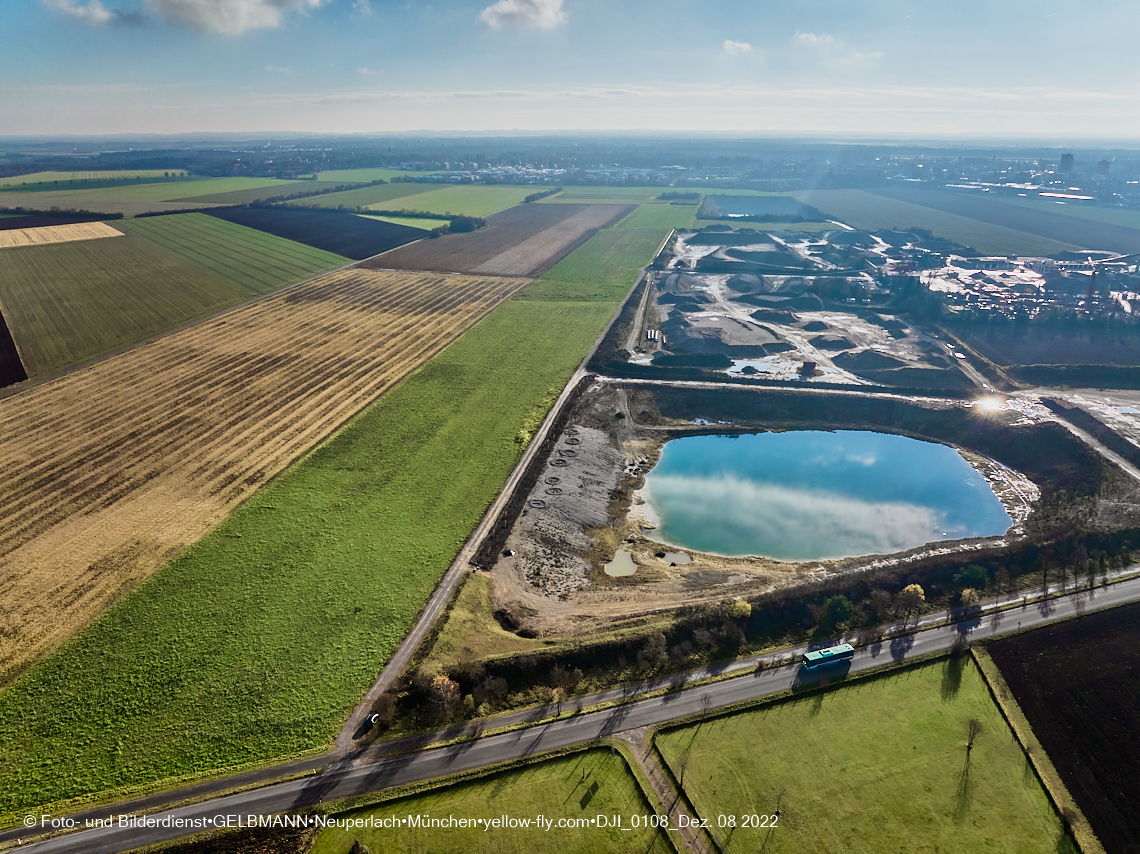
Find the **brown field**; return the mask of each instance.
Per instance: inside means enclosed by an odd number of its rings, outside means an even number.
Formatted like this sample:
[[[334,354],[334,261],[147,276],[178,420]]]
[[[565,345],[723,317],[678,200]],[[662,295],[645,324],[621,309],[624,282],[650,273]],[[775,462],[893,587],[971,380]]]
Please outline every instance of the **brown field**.
[[[455,234],[402,247],[366,262],[367,267],[377,269],[429,270],[534,277],[547,270],[594,233],[628,214],[634,206],[596,205],[547,205],[521,204],[487,218],[487,227],[476,232]]]
[[[4,642],[0,687],[54,648],[223,519],[237,504],[405,375],[439,351],[527,281],[523,280],[350,270],[333,273],[89,367],[0,400],[0,571],[0,635]]]
[[[11,248],[124,236],[122,232],[103,222],[92,222],[45,226],[0,231],[0,249]]]

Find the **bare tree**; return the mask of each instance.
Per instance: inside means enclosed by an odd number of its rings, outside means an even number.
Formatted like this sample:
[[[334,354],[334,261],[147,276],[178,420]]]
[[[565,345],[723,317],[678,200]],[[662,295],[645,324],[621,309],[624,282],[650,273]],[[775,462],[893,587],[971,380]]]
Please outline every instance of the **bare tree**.
[[[969,719],[967,726],[967,733],[968,737],[967,744],[967,752],[969,753],[973,748],[978,737],[981,733],[983,729],[983,724],[977,717]]]

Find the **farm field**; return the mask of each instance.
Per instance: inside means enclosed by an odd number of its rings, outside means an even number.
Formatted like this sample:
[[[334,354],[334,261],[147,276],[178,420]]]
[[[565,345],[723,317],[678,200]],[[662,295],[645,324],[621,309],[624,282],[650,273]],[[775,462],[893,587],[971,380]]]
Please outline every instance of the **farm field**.
[[[428,192],[438,190],[437,184],[397,183],[363,187],[296,200],[288,203],[297,206],[335,208],[342,206],[349,209],[354,209],[360,207],[387,210],[421,210],[420,206],[408,197],[422,196]],[[330,182],[313,182],[319,185],[326,185]]]
[[[423,603],[512,470],[522,451],[517,432],[543,414],[617,308],[617,301],[598,297],[594,277],[611,282],[604,295],[626,292],[633,282],[629,267],[638,244],[645,251],[636,264],[647,263],[666,232],[656,229],[649,240],[625,242],[625,252],[595,251],[590,245],[612,230],[599,233],[565,260],[586,255],[572,266],[585,276],[576,289],[564,274],[554,300],[511,298],[314,451],[244,503],[219,526],[71,641],[0,694],[0,821],[18,820],[22,808],[192,775],[325,748],[411,625]],[[54,727],[61,704],[93,710],[76,727]],[[229,489],[245,488],[246,480],[231,468]],[[280,300],[311,287],[307,285],[271,299]],[[376,274],[416,279],[410,274]]]
[[[205,207],[209,205],[242,205],[262,201],[280,196],[303,192],[320,191],[326,190],[330,185],[314,181],[282,181],[273,185],[248,189],[242,189],[225,192],[215,192],[204,195],[194,195],[195,187],[186,187],[189,192],[187,198],[178,200],[195,202],[198,207]]]
[[[1076,330],[1038,328],[1020,329],[998,326],[953,326],[952,331],[971,347],[995,363],[1007,367],[1017,365],[1053,365],[1060,361],[1072,365],[1140,365],[1140,335],[1100,334],[1091,336]]]
[[[583,298],[619,302],[624,298],[634,282],[638,269],[650,261],[668,234],[668,228],[624,229],[613,227],[600,232],[549,270],[543,277],[520,294],[518,298],[539,300]]]
[[[455,186],[432,189],[428,192],[419,194],[402,207],[433,213],[485,217],[523,202],[525,197],[541,189],[531,185],[523,186],[475,185],[471,186]],[[409,185],[431,187],[433,185]]]
[[[357,214],[381,221],[409,227],[425,229],[433,229],[440,226],[449,224],[451,220],[447,219],[384,216],[372,214]]]
[[[616,227],[623,228],[693,228],[697,209],[697,205],[649,204],[642,204],[634,212],[620,221]]]
[[[248,499],[217,527],[88,628],[0,694],[0,819],[15,819],[24,807],[324,748],[409,628],[426,599],[522,453],[515,435],[555,389],[560,389],[616,308],[612,303],[509,301],[388,393],[305,459]],[[234,436],[242,448],[217,457],[220,442],[203,439],[200,419],[213,412],[256,425],[261,415],[248,409],[248,375],[238,388],[204,363],[199,386],[180,378],[164,380],[181,391],[201,389],[194,398],[179,400],[183,419],[172,420],[158,407],[146,407],[149,430],[168,431],[188,442],[187,423],[214,462],[203,467],[204,495],[162,494],[154,479],[138,490],[139,513],[127,499],[115,502],[129,530],[111,525],[108,512],[60,521],[55,536],[30,543],[6,559],[3,583],[14,577],[13,601],[59,601],[67,591],[43,583],[39,574],[50,569],[36,553],[66,546],[72,573],[93,563],[107,570],[73,608],[87,613],[25,628],[23,612],[11,617],[21,631],[21,660],[27,660],[33,630],[40,648],[88,618],[99,594],[116,597],[138,585],[156,559],[176,551],[151,539],[195,510],[250,494],[273,472],[243,449],[261,447],[261,436]],[[268,414],[281,408],[280,374],[295,382],[293,394],[305,403],[328,385],[312,372],[355,370],[357,361],[305,352],[309,372],[269,351],[246,370],[278,366],[273,394],[257,400]],[[129,460],[109,460],[125,476],[145,480],[151,474],[135,442]],[[74,725],[55,728],[60,704],[84,706],[91,714]],[[86,500],[97,502],[101,491],[137,484],[94,480]],[[372,344],[373,362],[391,366],[389,341]],[[443,345],[420,320],[411,320],[427,346]],[[416,280],[413,274],[355,272],[358,276]],[[340,353],[347,350],[344,333],[326,326]],[[237,400],[224,408],[212,399],[224,391]],[[350,392],[347,405],[359,406],[365,395]],[[197,469],[190,459],[179,464],[187,477]],[[165,518],[145,520],[160,506]],[[208,523],[184,535],[192,541]],[[297,288],[269,301],[298,296]],[[145,555],[131,545],[141,537]],[[164,449],[160,459],[179,459]],[[294,353],[291,340],[278,346]],[[90,554],[74,555],[80,543]]]
[[[936,235],[972,247],[982,254],[1007,255],[1048,255],[1061,251],[1081,248],[1075,244],[1050,239],[869,192],[862,190],[817,190],[792,193],[795,198],[855,228],[870,231],[885,229],[918,227],[930,230]]]
[[[180,324],[236,304],[252,295],[227,278],[188,262],[180,255],[141,236],[131,235],[119,238],[0,250],[0,301],[29,376],[46,375],[160,333]]]
[[[536,276],[588,239],[593,232],[605,227],[630,209],[611,206],[540,206],[533,204],[521,204],[488,218],[486,227],[474,232],[450,234],[389,252],[366,263],[368,267],[471,272],[493,275]]]
[[[560,193],[541,199],[539,203],[612,204],[643,204],[657,201],[659,194],[671,191],[665,187],[646,187],[572,186],[566,188]]]
[[[339,211],[293,209],[286,206],[258,208],[233,207],[211,210],[210,216],[261,231],[355,260],[363,260],[371,256],[428,236],[428,232]]]
[[[200,213],[187,213],[122,221],[122,227],[130,233],[142,235],[177,252],[185,258],[228,279],[241,287],[248,295],[258,295],[305,279],[319,273],[350,264],[352,259]]]
[[[1024,197],[1002,196],[992,197],[992,202],[1058,214],[1067,217],[1087,220],[1140,231],[1140,211],[1122,208],[1111,208],[1078,202],[1063,202],[1034,196]]]
[[[596,749],[547,760],[337,815],[344,820],[428,815],[436,817],[487,818],[508,815],[521,818],[542,815],[555,819],[590,820],[599,815],[623,815],[627,826],[631,815],[657,814],[661,810],[647,799],[623,756]],[[486,832],[483,827],[456,829],[423,829],[406,827],[391,829],[326,829],[317,836],[307,854],[348,854],[355,841],[365,844],[373,854],[439,851],[461,851],[470,854],[526,854],[549,850],[557,833],[557,850],[566,854],[674,854],[675,849],[667,834],[644,827],[635,830],[588,827],[545,830],[537,827]]]
[[[1140,818],[1133,806],[1140,793],[1140,780],[1135,772],[1140,765],[1140,749],[1134,736],[1140,719],[1140,650],[1136,644],[1135,627],[1140,615],[1140,605],[1131,604],[1021,634],[986,646],[1065,785],[1109,854],[1133,851],[1140,834]]]
[[[931,189],[900,188],[896,190],[875,191],[877,195],[923,206],[979,221],[1090,249],[1104,249],[1125,253],[1140,251],[1140,229],[1068,215],[1069,205],[1055,206],[1053,210],[1010,204],[987,195]],[[1140,218],[1140,213],[1133,211],[1133,218]]]
[[[105,223],[94,222],[45,226],[19,229],[0,230],[0,249],[52,244],[123,236],[123,232]]]
[[[187,175],[186,171],[181,169],[151,170],[113,170],[91,171],[53,171],[39,172],[0,178],[0,187],[42,184],[55,182],[110,181],[150,179],[161,179],[167,176],[174,177],[182,177]]]
[[[1073,852],[1044,789],[1034,775],[972,660],[961,657],[866,680],[820,694],[781,702],[659,734],[657,744],[701,816],[781,813],[778,829],[716,829],[726,852],[830,854],[871,851],[916,852],[952,851]],[[973,717],[983,725],[971,752],[966,751],[968,723]]]
[[[351,263],[349,259],[199,214],[115,221],[128,236],[104,240],[0,250],[0,299],[30,376],[45,375],[136,342],[317,273]]]
[[[417,365],[438,351],[521,284],[515,280],[342,271],[197,325],[97,365],[0,401],[0,421],[4,426],[0,457],[9,476],[0,493],[5,538],[0,556],[0,580],[15,638],[8,640],[0,684],[9,682],[28,662],[55,647],[118,597],[196,539],[301,453]]]
[[[33,210],[47,210],[54,206],[65,210],[71,208],[132,216],[142,213],[202,207],[192,194],[197,193],[205,195],[264,187],[283,186],[294,183],[267,178],[234,177],[142,184],[107,188],[34,192],[4,191],[0,194],[0,203],[7,208],[23,207]]]

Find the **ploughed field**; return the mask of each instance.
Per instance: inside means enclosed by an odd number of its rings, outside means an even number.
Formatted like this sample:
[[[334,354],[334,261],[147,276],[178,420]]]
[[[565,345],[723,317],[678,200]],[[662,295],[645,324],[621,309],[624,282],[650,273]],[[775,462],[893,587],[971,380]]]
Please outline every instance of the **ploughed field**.
[[[1028,632],[988,645],[988,649],[1047,754],[1108,853],[1133,852],[1140,836],[1140,816],[1134,806],[1140,794],[1140,747],[1135,736],[1140,720],[1140,647],[1136,642],[1136,624],[1140,616],[1140,604],[1131,604]]]
[[[548,205],[522,204],[488,217],[486,227],[473,232],[453,234],[403,247],[366,262],[363,266],[380,269],[431,270],[534,277],[547,270],[600,229],[607,227],[632,211],[632,206],[596,205]]]
[[[356,260],[363,260],[371,256],[428,236],[427,231],[333,210],[305,210],[280,206],[258,208],[236,207],[211,210],[210,214],[217,218],[265,232]]]
[[[403,376],[442,349],[525,282],[517,280],[349,270],[337,272],[0,401],[0,531],[0,597],[6,604],[7,635],[0,675],[3,686],[220,521],[258,487]]]

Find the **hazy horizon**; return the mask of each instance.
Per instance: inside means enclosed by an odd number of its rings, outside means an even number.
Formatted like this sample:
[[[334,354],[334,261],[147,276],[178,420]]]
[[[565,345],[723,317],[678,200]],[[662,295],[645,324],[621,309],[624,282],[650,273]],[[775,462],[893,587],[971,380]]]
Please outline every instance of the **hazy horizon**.
[[[831,4],[815,0],[789,8],[766,4],[629,2],[616,6],[592,0],[499,0],[495,2],[389,3],[376,0],[35,0],[0,5],[0,26],[10,38],[0,62],[0,136],[189,134],[199,132],[284,135],[297,134],[668,132],[766,136],[895,138],[1124,141],[1140,135],[1136,60],[1131,36],[1140,20],[1136,4],[1101,2],[1077,9],[1061,2],[984,4],[976,0],[935,8],[910,0]]]

